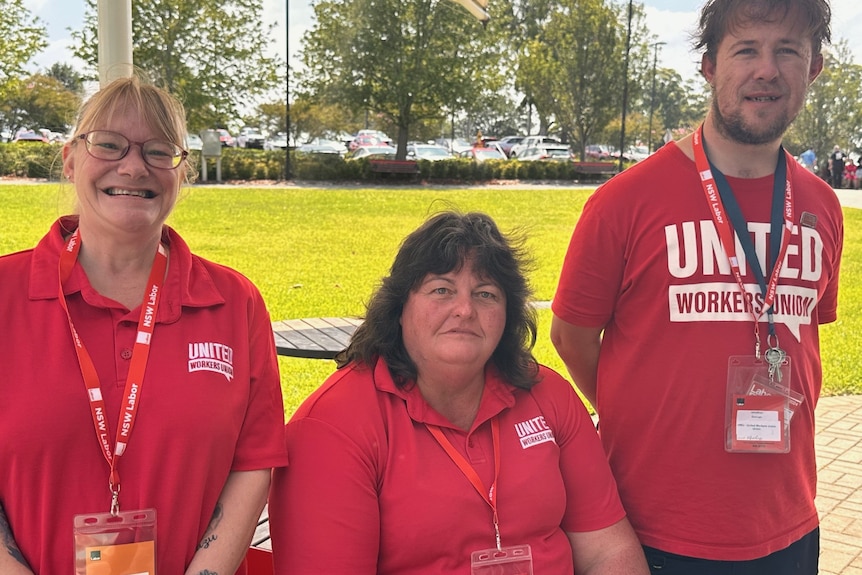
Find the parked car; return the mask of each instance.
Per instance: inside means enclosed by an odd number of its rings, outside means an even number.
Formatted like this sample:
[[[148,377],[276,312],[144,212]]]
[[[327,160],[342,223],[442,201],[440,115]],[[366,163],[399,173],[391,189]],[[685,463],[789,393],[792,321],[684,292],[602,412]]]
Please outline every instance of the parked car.
[[[396,148],[388,145],[377,145],[375,146],[366,146],[360,147],[349,153],[345,159],[350,160],[354,160],[362,158],[375,159],[395,159],[396,153]]]
[[[201,151],[203,147],[203,142],[200,136],[196,134],[188,133],[185,143],[184,148],[188,151],[194,150]]]
[[[508,157],[510,157],[511,151],[514,146],[524,140],[524,136],[507,136],[502,138],[498,143],[503,153]]]
[[[263,146],[265,150],[276,150],[280,149],[283,150],[287,149],[288,145],[287,134],[284,132],[279,132],[273,135],[266,139]]]
[[[339,142],[318,138],[317,138],[300,146],[297,151],[301,153],[316,154],[345,155],[347,151],[345,147]]]
[[[585,151],[586,157],[595,160],[607,160],[611,158],[611,152],[608,146],[602,145],[587,145]]]
[[[507,156],[502,151],[498,145],[491,147],[475,147],[460,153],[460,157],[468,158],[480,163],[489,160],[506,160]]]
[[[379,130],[367,129],[362,129],[357,132],[356,137],[363,136],[371,136],[376,137],[379,141],[388,145],[392,145],[392,139],[388,135],[383,132]]]
[[[462,138],[456,138],[453,140],[446,138],[440,138],[435,141],[436,144],[446,148],[454,155],[458,155],[462,152],[467,150],[473,147],[473,144]]]
[[[649,155],[648,148],[645,146],[629,146],[623,156],[623,160],[637,162],[646,159]]]
[[[245,126],[241,129],[236,139],[237,145],[242,148],[253,148],[262,149],[265,141],[265,137],[258,128]]]
[[[554,137],[541,135],[525,136],[523,140],[514,145],[510,150],[510,157],[520,159],[524,151],[531,148],[534,148],[542,144],[557,145],[561,144],[560,140]]]
[[[223,147],[232,147],[236,145],[236,141],[229,131],[225,129],[217,129],[216,131],[219,135],[219,139]]]
[[[556,144],[542,143],[526,149],[519,153],[517,159],[521,161],[572,161],[572,155],[570,148],[566,145],[562,144]]]
[[[348,147],[351,152],[361,147],[374,146],[389,145],[376,135],[370,134],[358,134],[350,143]]]
[[[407,157],[411,159],[435,161],[450,159],[455,157],[444,147],[432,144],[409,144],[407,147]]]
[[[43,133],[30,130],[19,130],[16,134],[12,141],[15,142],[29,142],[48,143],[49,141],[47,137]]]

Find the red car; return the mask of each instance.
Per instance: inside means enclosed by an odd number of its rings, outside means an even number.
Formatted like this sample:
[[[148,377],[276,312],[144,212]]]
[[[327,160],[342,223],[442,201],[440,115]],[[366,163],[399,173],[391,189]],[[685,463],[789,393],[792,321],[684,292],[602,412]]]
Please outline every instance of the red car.
[[[381,146],[386,145],[379,137],[372,135],[359,135],[350,142],[348,150],[353,151],[360,147],[375,146]]]
[[[223,147],[231,147],[235,146],[236,142],[234,137],[225,129],[218,129],[216,130],[219,135],[219,139]]]

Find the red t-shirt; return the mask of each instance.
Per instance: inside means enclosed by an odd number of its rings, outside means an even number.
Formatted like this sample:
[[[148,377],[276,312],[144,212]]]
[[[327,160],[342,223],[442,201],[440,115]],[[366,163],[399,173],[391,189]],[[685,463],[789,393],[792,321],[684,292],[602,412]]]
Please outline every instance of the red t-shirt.
[[[137,422],[119,467],[122,482],[120,500],[123,510],[155,508],[157,513],[157,570],[167,574],[183,573],[199,544],[229,473],[286,465],[282,435],[284,416],[277,364],[269,317],[260,294],[248,280],[236,272],[192,255],[180,237],[169,228],[163,237],[170,247],[170,260],[139,403]],[[73,573],[73,519],[74,515],[109,511],[108,467],[97,441],[88,400],[66,317],[58,299],[58,262],[63,230],[75,229],[76,220],[64,217],[34,249],[0,258],[0,312],[5,328],[0,353],[0,438],[0,498],[16,542],[37,575]],[[113,443],[140,313],[99,295],[90,285],[79,263],[63,288],[75,325],[98,370]]]
[[[508,386],[491,367],[486,372],[485,389],[476,421],[469,432],[454,428],[425,402],[417,388],[399,389],[393,382],[386,364],[380,360],[373,370],[349,366],[338,371],[304,402],[285,428],[292,467],[276,471],[270,498],[270,518],[276,573],[296,575],[328,573],[426,575],[468,574],[471,552],[494,547],[495,539],[490,507],[423,424],[440,425],[448,439],[471,464],[486,487],[493,482],[494,462],[490,420],[497,414],[501,425],[501,469],[498,481],[498,504],[502,545],[531,544],[535,573],[572,573],[572,550],[565,532],[585,532],[609,527],[624,517],[615,486],[590,417],[570,384],[550,369],[541,368],[541,381],[529,391]]]
[[[791,424],[791,453],[782,455],[729,454],[723,449],[728,359],[734,355],[754,355],[754,324],[720,243],[695,165],[674,143],[660,149],[654,156],[613,178],[588,200],[571,240],[552,307],[556,316],[573,325],[604,328],[598,369],[597,398],[601,437],[620,490],[622,501],[642,543],[673,553],[719,560],[746,560],[764,556],[789,545],[818,525],[815,496],[814,411],[822,381],[817,324],[835,321],[843,228],[841,207],[833,191],[817,177],[788,160],[793,185],[795,223],[777,290],[775,322],[780,345],[792,359],[792,387],[806,398]],[[767,252],[773,177],[749,180],[728,178],[762,262]],[[749,293],[761,293],[749,265],[741,258],[743,277]],[[765,339],[768,327],[763,322],[760,335]]]

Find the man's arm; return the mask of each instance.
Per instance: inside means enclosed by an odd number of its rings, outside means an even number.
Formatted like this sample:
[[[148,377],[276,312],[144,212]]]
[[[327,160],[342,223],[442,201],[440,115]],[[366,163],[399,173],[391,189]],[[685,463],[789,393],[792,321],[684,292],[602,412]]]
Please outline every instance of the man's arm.
[[[185,575],[233,575],[240,565],[247,552],[259,518],[265,505],[270,483],[271,469],[249,471],[236,471],[229,474],[207,530],[198,546],[197,551]]]
[[[597,531],[582,533],[567,533],[573,552],[576,573],[580,575],[650,575],[642,548],[628,520],[624,518],[615,524]]]
[[[577,326],[553,316],[551,330],[551,340],[574,382],[593,407],[597,409],[596,398],[597,369],[601,342],[601,335],[603,328],[596,328]]]
[[[0,504],[0,540],[2,540],[3,549],[0,553],[0,573],[7,575],[34,575],[23,555],[17,545],[2,504]]]

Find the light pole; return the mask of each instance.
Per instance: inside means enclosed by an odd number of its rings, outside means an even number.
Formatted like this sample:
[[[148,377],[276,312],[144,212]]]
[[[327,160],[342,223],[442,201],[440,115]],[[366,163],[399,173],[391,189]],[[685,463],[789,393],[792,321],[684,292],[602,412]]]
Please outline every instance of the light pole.
[[[656,42],[651,45],[654,49],[654,57],[652,73],[652,77],[650,103],[648,129],[648,152],[650,155],[653,151],[652,146],[653,137],[652,136],[652,131],[654,108],[655,89],[656,77],[657,55],[659,46],[665,45],[667,42]]]
[[[292,176],[292,172],[290,160],[290,115],[289,96],[290,90],[289,86],[290,68],[289,23],[289,0],[285,0],[286,19],[285,21],[286,59],[285,90],[285,120],[286,138],[284,176],[285,180],[289,180]]]
[[[620,140],[618,170],[621,173],[623,169],[623,156],[625,145],[625,131],[628,91],[628,73],[631,39],[631,31],[633,12],[633,0],[629,0],[628,7],[628,21],[626,43],[624,66],[624,81],[622,101],[621,133]]]

